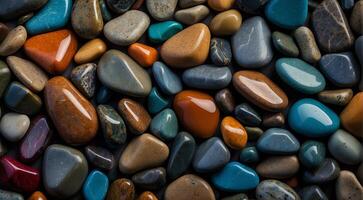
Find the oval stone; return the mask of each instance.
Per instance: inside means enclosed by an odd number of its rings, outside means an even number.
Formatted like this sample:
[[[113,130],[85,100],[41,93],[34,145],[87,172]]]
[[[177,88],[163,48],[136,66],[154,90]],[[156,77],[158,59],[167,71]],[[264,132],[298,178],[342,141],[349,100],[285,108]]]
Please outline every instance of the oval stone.
[[[87,177],[84,183],[82,193],[83,191],[83,196],[88,200],[95,200],[104,199],[106,196],[109,184],[109,180],[105,174],[97,170],[94,170],[90,172],[90,173]]]
[[[178,75],[176,74],[163,63],[158,61],[153,64],[152,68],[152,72],[155,80],[157,84],[164,93],[168,95],[173,95],[179,93],[182,89],[183,88],[182,83]]]
[[[118,105],[118,109],[122,117],[127,125],[129,130],[134,133],[139,134],[141,134],[145,132],[148,128],[151,121],[151,117],[150,116],[143,106],[137,102],[127,98],[124,98],[119,101]]]
[[[159,43],[163,42],[167,40],[179,32],[183,29],[183,26],[179,23],[175,21],[163,21],[165,22],[155,23],[151,24],[148,30],[148,36],[150,41],[154,43]]]
[[[107,48],[106,44],[100,39],[96,38],[96,39],[91,40],[86,43],[82,46],[80,48],[77,52],[74,57],[74,61],[79,64],[81,64],[93,61],[100,57],[102,55],[106,52]]]
[[[242,124],[241,124],[234,118],[230,116],[228,116],[223,119],[221,123],[220,128],[222,135],[224,141],[230,148],[238,150],[244,148],[247,142],[247,133],[245,129]]]
[[[300,200],[299,196],[291,187],[284,183],[277,180],[263,180],[258,186],[256,190],[256,196],[257,200],[283,200],[281,199],[288,200]]]
[[[225,11],[218,14],[212,19],[209,25],[210,30],[213,35],[218,36],[227,36],[232,35],[238,31],[242,23],[242,17],[238,10],[232,9],[231,10]]]
[[[263,135],[258,139],[257,144],[257,146],[258,150],[264,153],[271,154],[283,154],[281,155],[288,154],[292,154],[296,153],[299,149],[300,148],[300,144],[299,142],[292,133],[285,129],[277,128],[271,128],[267,130],[263,133]]]
[[[301,27],[300,27],[294,31],[294,37],[300,49],[302,59],[310,63],[315,63],[319,61],[321,57],[321,53],[316,43],[315,38],[313,32],[307,27],[303,26]]]
[[[360,92],[356,94],[350,102],[340,114],[340,117],[343,127],[350,132],[350,133],[359,138],[363,138],[363,129],[362,125],[363,117],[362,112],[363,114],[363,92]]]
[[[28,129],[30,124],[30,120],[28,116],[23,114],[9,112],[2,116],[0,123],[0,132],[3,137],[4,138],[8,141],[13,142],[17,142],[23,138],[26,133]]]
[[[299,159],[302,165],[307,168],[316,168],[320,166],[325,159],[326,151],[326,149],[324,143],[319,142],[311,140],[310,140],[303,143],[299,151]]]
[[[277,51],[278,51],[285,56],[292,57],[297,57],[299,54],[300,53],[298,48],[292,37],[290,35],[277,31],[276,31],[272,33],[272,40],[273,44]]]
[[[296,174],[298,172],[299,168],[299,161],[297,157],[295,156],[275,156],[273,157],[269,157],[258,164],[256,168],[257,173],[262,177],[274,179],[281,179],[290,178]]]
[[[185,24],[190,25],[197,23],[204,19],[209,13],[209,10],[207,6],[203,5],[200,5],[193,7],[176,11],[174,16],[176,20],[180,22]]]
[[[9,32],[1,43],[0,46],[0,56],[7,56],[12,54],[18,51],[24,44],[27,38],[27,33],[26,29],[22,26],[21,25],[16,27],[10,31]]]
[[[97,65],[93,63],[87,63],[76,67],[72,69],[70,79],[75,86],[85,97],[89,98],[93,97],[94,94],[96,89],[96,71]]]
[[[223,89],[216,93],[215,97],[214,98],[218,107],[221,111],[222,112],[226,114],[232,113],[234,109],[235,105],[235,99],[230,90],[226,88],[227,89]]]
[[[147,0],[146,3],[147,10],[148,10],[150,15],[155,19],[159,21],[164,21],[171,18],[173,15],[178,2],[178,0]]]
[[[336,90],[325,90],[319,93],[318,94],[318,100],[324,103],[336,105],[341,106],[343,106],[349,103],[351,100],[353,96],[353,92],[352,89],[340,89]]]
[[[166,183],[166,170],[162,167],[157,167],[159,168],[154,168],[143,171],[137,173],[132,176],[132,180],[135,185],[141,188],[148,190],[155,190],[159,189],[165,185]]]
[[[249,126],[258,126],[261,124],[262,120],[260,114],[252,107],[248,104],[246,103],[242,103],[234,108],[234,114],[239,121],[244,125]]]
[[[168,108],[166,108],[155,116],[152,120],[150,126],[150,132],[157,136],[163,140],[169,141],[175,138],[178,132],[178,121],[176,116],[173,110]]]

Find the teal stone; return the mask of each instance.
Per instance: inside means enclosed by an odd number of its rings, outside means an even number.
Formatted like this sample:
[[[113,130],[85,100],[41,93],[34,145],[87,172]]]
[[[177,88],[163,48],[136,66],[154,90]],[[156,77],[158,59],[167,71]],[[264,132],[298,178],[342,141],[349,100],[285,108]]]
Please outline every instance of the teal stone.
[[[259,154],[256,147],[254,146],[250,146],[252,147],[246,147],[240,151],[239,158],[240,162],[245,163],[257,163],[260,159]]]
[[[0,97],[1,99],[2,95],[6,89],[11,79],[11,73],[6,63],[0,60]]]
[[[300,92],[306,94],[314,94],[324,90],[326,84],[324,76],[314,67],[302,60],[297,58],[279,58],[276,63],[276,71],[280,78],[287,84],[291,87]]]
[[[288,121],[291,128],[298,133],[305,136],[310,137],[322,137],[330,135],[338,129],[340,125],[340,120],[336,113],[326,106],[318,101],[310,98],[306,98],[298,101],[293,104],[289,111],[288,116]]]
[[[28,34],[33,35],[37,34],[52,31],[64,27],[68,22],[70,18],[72,9],[72,0],[49,0],[47,4],[39,11],[25,24]]]
[[[99,3],[100,7],[103,20],[106,22],[110,21],[112,19],[112,15],[110,11],[109,11],[107,6],[105,0],[99,0]]]
[[[267,130],[266,130],[262,136],[258,139],[257,144],[257,149],[261,152],[269,154],[285,155],[292,154],[296,153],[299,149],[300,148],[300,144],[299,142],[292,133],[285,129],[279,128],[271,128]]]
[[[165,109],[154,117],[151,122],[150,127],[150,131],[155,135],[164,140],[169,141],[175,138],[177,134],[178,130],[178,121],[174,111],[172,109],[166,108],[168,109]]]
[[[229,162],[228,164],[224,166],[224,168],[217,173],[212,176],[211,181],[214,185],[217,188],[223,191],[232,192],[240,192],[256,188],[259,183],[259,177],[256,172],[252,169],[238,162]]]
[[[174,35],[179,32],[183,29],[183,26],[179,23],[175,21],[164,21],[166,22],[155,23],[151,25],[150,26],[148,30],[148,36],[150,41],[154,43],[161,43],[172,37]]]
[[[304,25],[308,15],[308,0],[269,0],[265,7],[265,14],[268,20],[274,24],[282,28],[291,29],[297,28],[298,27]]]
[[[324,144],[320,142],[310,140],[303,143],[299,151],[299,159],[301,163],[305,167],[310,169],[319,167],[325,159],[326,153],[326,148]]]
[[[155,114],[166,108],[170,103],[169,99],[166,98],[162,96],[159,92],[156,87],[153,87],[148,97],[147,104],[148,109],[151,114]]]
[[[93,170],[88,176],[84,183],[83,188],[83,195],[86,200],[103,200],[107,194],[109,183],[107,176],[103,173],[97,170]]]

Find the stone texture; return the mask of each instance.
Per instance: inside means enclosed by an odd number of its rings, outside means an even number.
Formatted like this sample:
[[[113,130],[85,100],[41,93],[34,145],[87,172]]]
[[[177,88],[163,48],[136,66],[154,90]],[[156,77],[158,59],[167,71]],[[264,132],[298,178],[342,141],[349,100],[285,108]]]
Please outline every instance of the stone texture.
[[[178,120],[175,113],[172,109],[167,108],[155,115],[151,122],[150,127],[150,131],[155,135],[163,140],[168,141],[169,141],[173,140],[176,136],[178,132]]]
[[[307,168],[310,169],[318,168],[323,162],[325,158],[326,154],[326,149],[325,144],[317,141],[312,140],[308,140],[302,144],[300,149],[299,152],[299,160],[302,165]]]
[[[176,11],[174,16],[176,20],[187,25],[191,25],[197,23],[201,21],[206,17],[208,16],[209,12],[209,8],[203,5],[199,5],[194,7],[193,7]]]
[[[76,88],[87,98],[92,98],[94,95],[96,88],[96,73],[97,65],[93,63],[88,63],[76,67],[72,69],[70,79]]]
[[[363,92],[358,92],[360,93],[355,94],[353,98],[345,108],[340,114],[340,117],[342,125],[345,129],[355,136],[359,138],[363,138],[363,126],[362,128],[361,123],[363,120],[363,115],[360,114],[363,112]]]
[[[15,19],[23,15],[37,10],[47,3],[48,0],[15,0],[13,1],[4,1],[0,3],[0,18],[3,22],[3,20],[7,21],[8,20]]]
[[[178,3],[179,7],[184,8],[186,8],[194,6],[201,4],[204,4],[202,3],[206,2],[206,0],[179,0]]]
[[[318,98],[321,102],[334,105],[343,106],[349,103],[353,96],[353,91],[350,89],[340,89],[336,90],[325,90],[321,92],[318,93]]]
[[[27,33],[26,29],[22,26],[21,25],[16,27],[10,31],[9,32],[0,44],[0,56],[7,56],[12,54],[18,51],[24,44],[27,38]]]
[[[178,0],[146,0],[146,6],[149,13],[153,18],[159,21],[164,21],[171,18],[173,15],[178,2]]]
[[[234,109],[235,105],[235,99],[232,94],[230,90],[226,88],[217,92],[214,98],[217,105],[221,112],[227,114],[232,113]]]
[[[121,14],[124,13],[131,8],[131,7],[135,2],[137,0],[125,0],[121,1],[117,0],[105,0],[108,6],[111,10],[117,14]]]
[[[356,2],[350,16],[350,27],[357,33],[361,35],[363,34],[363,0],[362,2],[361,0]]]
[[[119,112],[127,125],[130,131],[137,134],[141,134],[145,132],[148,128],[151,121],[151,117],[142,105],[130,99],[124,98],[120,100],[118,104],[118,108]]]
[[[300,53],[298,48],[296,44],[291,36],[281,32],[277,31],[276,31],[272,33],[272,41],[274,46],[277,50],[278,51],[285,56],[293,57],[297,57],[299,54]]]
[[[1,134],[7,141],[14,142],[20,141],[28,130],[30,124],[30,120],[28,116],[23,114],[13,113],[9,112],[2,116],[0,123],[0,130]]]
[[[230,116],[228,116],[223,119],[221,123],[220,128],[222,135],[224,141],[230,148],[239,150],[245,147],[247,142],[247,138],[248,136],[246,131],[242,124],[241,124],[234,118]]]
[[[289,186],[282,182],[275,180],[263,180],[258,186],[256,190],[256,196],[257,200],[300,200],[300,198],[298,194]]]
[[[110,152],[105,148],[100,147],[100,146],[89,145],[85,147],[85,155],[88,161],[94,166],[103,170],[112,170],[115,165],[115,160],[113,154]]]
[[[297,157],[295,156],[277,156],[273,157],[269,157],[258,164],[256,168],[257,173],[261,176],[266,178],[277,179],[281,179],[290,178],[296,174],[298,172],[299,168],[299,161]]]
[[[294,37],[297,42],[298,45],[300,50],[302,59],[310,63],[315,63],[319,61],[321,57],[321,54],[319,49],[316,43],[314,35],[310,29],[307,27],[304,26],[300,27],[294,31]]]
[[[103,20],[100,7],[98,0],[77,0],[73,5],[73,9],[72,14],[71,21],[73,29],[79,36],[83,38],[90,39],[94,38],[99,35],[102,31],[103,27]]]
[[[106,199],[107,200],[121,200],[119,199],[126,200],[134,200],[135,196],[135,187],[132,181],[128,179],[124,178],[121,178],[116,180],[110,185]]]

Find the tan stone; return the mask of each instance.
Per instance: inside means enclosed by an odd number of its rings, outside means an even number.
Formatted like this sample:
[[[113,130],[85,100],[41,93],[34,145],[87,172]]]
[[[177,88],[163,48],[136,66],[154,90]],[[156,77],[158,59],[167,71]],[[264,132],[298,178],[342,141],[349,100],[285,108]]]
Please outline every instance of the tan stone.
[[[22,26],[17,26],[9,32],[3,41],[1,42],[0,47],[0,56],[7,56],[16,52],[23,46],[27,38],[27,34],[26,29]]]
[[[295,40],[296,40],[300,50],[302,58],[306,61],[310,63],[315,63],[319,61],[321,57],[321,54],[319,49],[315,40],[315,38],[311,30],[307,27],[302,26],[295,30],[294,34]]]
[[[79,64],[82,64],[93,61],[100,57],[107,49],[107,47],[105,43],[100,39],[96,38],[84,44],[77,52],[74,57],[75,62]]]
[[[190,25],[197,23],[204,19],[209,13],[209,8],[203,5],[199,5],[197,6],[185,9],[179,10],[175,13],[175,16],[174,16],[176,20],[185,24]]]
[[[260,176],[267,178],[278,179],[282,179],[289,178],[293,176],[298,172],[299,168],[299,161],[297,157],[295,156],[275,156],[273,157],[269,157],[258,164],[256,170]]]
[[[363,109],[363,92],[358,92],[353,98],[350,102],[341,113],[340,116],[342,126],[348,131],[352,134],[356,136],[356,137],[363,138]]]
[[[363,188],[362,186],[357,179],[355,175],[351,172],[346,170],[342,170],[336,182],[336,199],[339,200],[354,200],[363,199]]]
[[[242,23],[242,17],[238,10],[233,9],[220,13],[213,18],[210,23],[209,26],[211,33],[216,36],[227,36],[232,35],[239,30],[240,27]]]

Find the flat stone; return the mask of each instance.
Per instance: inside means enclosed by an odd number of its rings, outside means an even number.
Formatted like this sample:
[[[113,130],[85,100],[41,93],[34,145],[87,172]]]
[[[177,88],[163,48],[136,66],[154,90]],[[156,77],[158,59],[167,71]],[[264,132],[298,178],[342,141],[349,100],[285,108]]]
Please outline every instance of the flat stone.
[[[259,72],[255,71],[244,70],[236,72],[233,76],[233,84],[236,90],[243,96],[248,100],[263,109],[270,111],[280,111],[285,109],[288,105],[288,98],[282,89],[281,89],[265,75]]]
[[[277,180],[263,180],[258,186],[256,190],[256,196],[257,200],[300,200],[299,196],[291,187],[284,183]]]
[[[354,5],[354,1],[353,0],[354,7],[352,11],[351,10],[350,21],[350,26],[353,30],[354,31],[360,35],[362,35],[363,33],[363,24],[362,26],[363,20],[362,21],[363,13],[363,1],[357,1]]]
[[[6,63],[2,61],[0,61],[0,96],[1,98],[11,80],[11,72],[8,67]]]
[[[19,17],[26,14],[37,10],[47,3],[48,0],[16,0],[12,1],[5,1],[0,3],[0,18],[2,21],[6,21],[18,18]]]
[[[247,126],[257,126],[261,124],[262,120],[262,119],[259,113],[252,107],[248,104],[247,103],[243,103],[235,107],[234,112],[235,117],[244,125]]]
[[[205,0],[179,0],[178,3],[179,7],[184,8],[186,8],[194,6],[205,3],[207,1]]]
[[[307,186],[303,188],[299,191],[299,194],[302,200],[311,200],[315,199],[322,200],[328,200],[328,197],[326,195],[319,186],[313,185],[311,186]]]
[[[353,91],[350,89],[340,89],[336,90],[325,90],[321,92],[318,93],[318,100],[324,103],[340,106],[343,106],[349,103],[353,96]]]
[[[274,179],[281,179],[290,178],[296,174],[298,172],[299,168],[299,161],[297,157],[295,156],[275,156],[273,157],[269,157],[258,164],[256,168],[257,173],[262,177]]]
[[[119,199],[128,200],[134,200],[135,196],[135,187],[132,181],[128,179],[125,178],[121,178],[116,180],[110,185],[107,195],[106,200],[121,200]]]
[[[48,0],[48,3],[30,19],[25,24],[27,30],[29,34],[34,35],[47,32],[53,31],[59,29],[63,27],[67,24],[71,17],[72,7],[72,0]]]
[[[265,127],[271,128],[278,127],[283,127],[285,124],[285,118],[284,114],[280,112],[281,113],[275,113],[265,114],[263,117],[262,122],[262,126]]]
[[[88,161],[94,166],[100,169],[105,170],[110,170],[114,167],[115,163],[114,155],[105,148],[100,147],[100,146],[89,145],[85,147],[85,155]]]
[[[79,151],[73,148],[66,146],[57,144],[53,144],[46,149],[43,159],[43,174],[43,184],[46,190],[51,196],[63,198],[67,198],[77,193],[81,188],[83,183],[87,176],[88,170],[88,166],[87,161],[83,154]]]
[[[147,0],[146,2],[146,6],[149,13],[153,18],[159,21],[164,21],[169,19],[172,18],[178,2],[178,0]]]
[[[281,32],[277,31],[276,31],[272,33],[272,40],[273,44],[277,51],[278,51],[285,56],[293,57],[297,57],[299,54],[299,50],[296,44],[291,36]]]
[[[232,75],[231,70],[227,67],[219,67],[212,65],[204,64],[206,65],[201,65],[196,67],[190,68],[184,71],[182,75],[182,79],[185,85],[186,85],[192,88],[205,89],[213,90],[222,89],[229,85],[232,79]]]
[[[137,173],[132,176],[132,180],[135,185],[141,188],[148,190],[155,190],[159,189],[165,185],[166,183],[166,170],[162,167],[157,167],[159,168],[154,168],[143,171]]]
[[[310,137],[322,137],[330,135],[336,131],[339,128],[340,122],[339,118],[336,113],[329,108],[318,101],[310,98],[306,98],[298,101],[294,103],[291,107],[289,111],[288,117],[288,121],[291,128],[298,133],[305,136]]]
[[[324,76],[314,67],[309,64],[298,58],[281,58],[276,61],[276,65],[275,69],[279,77],[288,85],[298,91],[305,94],[315,94],[324,90],[326,84]]]
[[[242,149],[239,155],[239,161],[242,163],[250,164],[251,163],[257,163],[260,159],[259,153],[256,147],[254,146],[249,146],[251,147],[246,147]]]
[[[300,149],[299,152],[299,160],[304,167],[311,169],[318,168],[322,164],[325,159],[326,153],[326,149],[325,144],[317,141],[309,140],[302,144]]]
[[[225,66],[231,64],[232,60],[232,53],[230,44],[228,40],[220,38],[212,38],[210,46],[210,58],[213,63],[214,64],[220,66]]]
[[[232,9],[220,13],[218,14],[210,21],[209,26],[210,29],[212,34],[216,36],[228,36],[232,35],[237,32],[240,28],[242,23],[242,17],[239,11],[235,10],[236,9]]]
[[[97,70],[97,74],[99,79],[101,83],[113,90],[120,93],[137,97],[146,97],[151,90],[151,80],[149,74],[140,66],[132,59],[127,55],[117,50],[112,49],[107,51],[101,58],[98,64]]]
[[[183,26],[179,23],[175,21],[163,21],[165,22],[154,23],[149,26],[148,33],[149,40],[154,43],[161,43],[167,40],[179,32],[183,29]]]
[[[30,120],[28,116],[23,114],[13,113],[9,112],[11,113],[7,113],[1,118],[0,125],[0,131],[2,136],[7,140],[11,142],[16,142],[21,140],[27,131],[29,127],[30,124]]]
[[[169,98],[165,98],[157,89],[156,87],[153,87],[148,97],[147,102],[148,111],[152,114],[156,114],[158,113],[169,106],[170,104]]]
[[[83,64],[72,69],[70,79],[77,89],[87,98],[92,98],[94,95],[96,88],[96,71],[97,65],[93,63],[86,63],[88,64]]]
[[[180,92],[183,88],[182,83],[178,75],[168,68],[164,63],[158,61],[153,64],[152,69],[153,76],[155,80],[157,85],[160,87],[161,91],[168,95],[174,95]]]
[[[129,55],[142,66],[145,67],[149,67],[153,65],[158,59],[158,51],[154,48],[150,46],[140,43],[132,43],[128,48],[128,55]]]
[[[357,93],[345,108],[340,114],[340,117],[342,125],[345,129],[355,136],[359,138],[363,138],[363,128],[361,125],[362,119],[363,121],[363,117],[361,114],[363,111],[363,92],[358,92],[360,93]]]
[[[176,116],[176,115],[172,109],[166,108],[155,116],[154,117],[151,122],[150,127],[150,132],[152,133],[163,140],[168,141],[173,140],[176,136],[178,132],[178,120]]]
[[[94,170],[89,173],[84,183],[82,193],[83,191],[83,196],[88,200],[95,200],[104,199],[106,196],[109,184],[109,182],[107,176],[103,173],[97,170]]]
[[[169,149],[167,145],[160,140],[153,136],[147,133],[145,133],[137,137],[130,142],[125,149],[122,154],[119,161],[119,168],[121,172],[127,174],[131,174],[144,169],[160,166],[168,157],[169,153]]]
[[[354,43],[354,36],[351,31],[347,20],[344,13],[339,4],[336,0],[324,0],[314,11],[311,16],[312,26],[318,43],[320,48],[321,49],[326,52],[340,52],[345,51],[351,48]]]
[[[221,12],[219,11],[224,11],[229,9],[233,6],[234,2],[234,0],[208,0],[207,2],[209,7],[216,11]]]
[[[246,145],[248,136],[246,131],[242,124],[241,124],[234,118],[230,116],[226,116],[222,121],[220,127],[223,139],[226,145],[233,149],[239,150],[244,148]]]
[[[121,1],[117,0],[105,0],[108,6],[111,10],[117,14],[121,14],[124,13],[130,9],[133,4],[134,4],[136,0],[125,0]]]
[[[199,145],[195,153],[193,160],[193,166],[195,170],[196,171],[200,173],[214,172],[222,167],[226,164],[227,164],[230,159],[230,153],[228,149],[225,145],[222,140],[217,137],[212,137]]]
[[[24,44],[27,38],[27,31],[24,27],[20,25],[9,31],[9,32],[0,44],[0,56],[7,56],[12,54],[18,51]]]
[[[0,189],[0,198],[6,200],[24,200],[24,198],[21,194],[13,192]]]
[[[225,88],[217,92],[214,98],[216,103],[218,107],[222,113],[229,114],[233,112],[235,105],[235,99],[229,89]]]
[[[149,26],[150,22],[148,15],[141,11],[135,10],[130,10],[120,16],[113,19],[106,23],[103,31],[106,38],[111,42],[117,45],[126,46],[136,42],[145,32]]]
[[[166,200],[187,200],[185,199],[193,200],[197,200],[201,199],[206,200],[215,200],[216,198],[212,189],[208,182],[197,176],[192,174],[187,174],[177,179],[168,185],[165,191],[164,198]]]
[[[201,21],[206,17],[208,16],[209,12],[209,10],[207,6],[201,5],[197,5],[197,6],[185,9],[183,9],[176,11],[174,16],[176,20],[180,22],[185,24],[190,25],[197,23]]]
[[[80,48],[77,52],[74,57],[74,61],[79,64],[83,64],[89,62],[91,62],[95,60],[101,56],[106,52],[107,48],[106,44],[100,39],[98,38],[91,40],[86,43],[82,46]]]
[[[160,51],[162,59],[169,65],[176,68],[186,68],[203,64],[208,56],[210,44],[210,39],[211,37],[210,32],[207,26],[201,23],[197,23],[179,32],[165,42],[162,46]]]
[[[86,144],[96,136],[98,125],[98,120],[96,111],[92,104],[80,94],[76,88],[72,84],[72,83],[62,76],[56,76],[48,81],[44,93],[44,98],[48,113],[59,134],[67,144],[76,145]]]
[[[29,61],[19,57],[13,56],[8,56],[7,59],[6,58],[9,67],[15,76],[28,88],[35,92],[39,92],[42,91],[45,86],[48,79],[47,75],[37,66],[33,63]]]
[[[329,138],[328,147],[329,151],[333,157],[339,161],[339,162],[350,165],[356,165],[360,163],[363,159],[363,147],[358,139],[357,139],[349,133],[341,129],[339,129]]]
[[[263,135],[259,138],[257,142],[257,146],[256,146],[258,150],[264,153],[270,154],[285,155],[292,154],[296,153],[299,149],[300,148],[300,144],[299,142],[292,133],[285,129],[279,128],[271,128],[267,130],[266,130]]]
[[[303,181],[314,184],[320,184],[335,180],[339,175],[340,171],[340,168],[338,164],[335,160],[328,158],[327,158],[320,166],[312,171],[304,171],[303,174]]]
[[[336,196],[337,200],[352,199],[360,199],[363,195],[363,188],[361,184],[359,182],[356,177],[351,171],[350,171],[345,170],[341,171],[335,185],[336,192]]]
[[[128,129],[132,132],[137,134],[141,134],[145,132],[148,128],[151,121],[151,117],[150,116],[143,106],[137,102],[127,98],[124,98],[119,101],[118,106],[118,110],[126,124]]]
[[[104,25],[99,2],[96,0],[77,0],[73,5],[73,7],[71,19],[72,26],[74,31],[81,37],[87,39],[92,39],[96,37],[102,32],[103,26]]]
[[[231,38],[233,55],[237,64],[245,68],[258,68],[268,64],[272,60],[273,56],[273,52],[271,38],[271,33],[268,26],[262,17],[257,16],[245,20],[240,28]]]
[[[300,49],[302,59],[310,63],[315,63],[319,61],[321,57],[321,54],[319,49],[315,40],[314,34],[312,32],[308,27],[304,26],[300,27],[294,31],[294,37]]]

